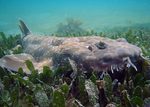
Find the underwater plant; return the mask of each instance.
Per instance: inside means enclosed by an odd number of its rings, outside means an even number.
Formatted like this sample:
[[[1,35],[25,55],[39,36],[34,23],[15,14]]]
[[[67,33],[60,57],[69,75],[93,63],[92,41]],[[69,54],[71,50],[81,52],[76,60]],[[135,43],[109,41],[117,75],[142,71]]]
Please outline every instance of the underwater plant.
[[[150,103],[150,91],[149,93],[150,85],[150,81],[146,77],[144,72],[139,73],[132,77],[132,73],[135,72],[133,69],[129,69],[129,71],[127,71],[128,75],[127,74],[123,83],[110,79],[112,78],[106,73],[103,80],[99,80],[97,76],[93,73],[91,77],[87,79],[84,74],[77,74],[75,70],[73,72],[75,77],[71,78],[66,75],[61,73],[66,71],[66,68],[60,68],[56,71],[52,71],[49,67],[43,67],[43,72],[39,73],[34,67],[31,61],[27,60],[26,64],[31,73],[30,75],[26,75],[21,68],[15,73],[8,71],[5,69],[0,68],[0,107],[33,107],[37,106],[44,107],[89,107],[87,106],[95,107],[93,106],[100,107],[105,107],[111,105],[115,107],[147,107]],[[150,63],[146,61],[143,63],[146,64]]]
[[[67,23],[66,24],[60,23],[58,26],[58,30],[57,28],[56,34],[60,36],[81,36],[85,34],[87,32],[81,27],[82,23],[78,20],[76,20],[72,18],[68,18],[67,21]]]
[[[22,52],[21,39],[21,35],[17,34],[19,35],[6,35],[5,33],[1,32],[0,33],[0,58],[7,54],[15,53],[18,54],[16,53],[21,53]]]

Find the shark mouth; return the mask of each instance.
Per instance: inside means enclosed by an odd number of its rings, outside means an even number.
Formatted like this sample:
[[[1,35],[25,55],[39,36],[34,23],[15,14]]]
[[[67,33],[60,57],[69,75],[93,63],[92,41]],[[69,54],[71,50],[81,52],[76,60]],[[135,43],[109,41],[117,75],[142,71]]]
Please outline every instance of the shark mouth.
[[[136,68],[137,64],[136,66],[137,61],[134,60],[133,62],[129,57],[125,57],[127,58],[123,58],[122,60],[123,61],[118,64],[112,64],[107,66],[103,69],[100,71],[102,71],[99,76],[99,79],[103,79],[103,78],[105,74],[109,74],[112,78],[113,80],[116,79],[117,79],[121,82],[123,82],[124,78],[124,77],[129,70],[129,69],[133,68],[132,69],[137,72],[139,71],[138,68],[137,66]]]
[[[112,61],[105,63],[107,62],[102,61],[102,60],[97,62],[96,60],[92,61],[83,61],[83,63],[80,59],[80,62],[78,59],[78,62],[73,61],[75,60],[70,60],[73,62],[70,62],[75,64],[73,65],[71,64],[73,69],[77,69],[78,67],[78,70],[86,74],[89,74],[93,72],[99,75],[99,79],[102,79],[103,78],[105,74],[109,74],[113,76],[114,75],[123,74],[127,72],[127,70],[129,70],[131,68],[135,71],[137,72],[140,71],[138,65],[140,64],[137,64],[139,60],[140,63],[141,57],[137,58],[134,58],[126,57],[118,60],[114,59],[112,59]],[[119,78],[117,77],[113,77],[113,79]]]
[[[97,68],[98,67],[94,67],[94,70],[97,71],[104,71],[102,72],[108,71],[112,71],[110,72],[114,73],[114,71],[118,71],[118,72],[123,70],[124,68],[128,68],[133,67],[137,72],[137,67],[133,64],[135,63],[132,63],[131,59],[129,57],[125,57],[127,58],[123,58],[122,60],[117,61],[118,62],[117,63],[113,63],[109,64],[111,63],[107,64],[109,63],[105,64],[107,63],[102,63],[102,65],[101,66]],[[112,62],[117,62],[115,61]]]

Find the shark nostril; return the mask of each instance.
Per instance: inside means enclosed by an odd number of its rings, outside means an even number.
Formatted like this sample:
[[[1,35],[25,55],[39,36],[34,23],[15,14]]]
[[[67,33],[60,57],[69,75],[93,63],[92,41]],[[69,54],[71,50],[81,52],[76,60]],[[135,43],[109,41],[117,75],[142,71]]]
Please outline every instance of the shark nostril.
[[[101,42],[96,43],[95,46],[99,49],[105,49],[107,46],[107,44],[103,42],[99,41]]]

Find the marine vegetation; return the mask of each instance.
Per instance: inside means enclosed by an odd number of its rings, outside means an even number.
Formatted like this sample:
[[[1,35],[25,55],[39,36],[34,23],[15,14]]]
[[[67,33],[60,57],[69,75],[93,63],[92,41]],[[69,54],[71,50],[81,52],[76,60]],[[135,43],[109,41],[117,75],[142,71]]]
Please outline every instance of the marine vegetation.
[[[30,75],[25,74],[21,68],[16,72],[11,72],[4,69],[0,68],[0,107],[33,107],[37,106],[44,107],[100,107],[109,107],[111,104],[114,107],[149,107],[150,99],[150,81],[147,80],[145,72],[138,73],[133,76],[136,71],[132,69],[128,69],[125,79],[122,83],[118,82],[116,79],[112,81],[111,77],[107,74],[105,74],[103,80],[99,80],[95,74],[93,73],[91,77],[87,79],[84,74],[76,74],[75,70],[73,80],[66,75],[61,75],[69,69],[64,68],[60,68],[55,71],[50,70],[50,68],[46,66],[43,67],[43,72],[39,73],[34,67],[31,61],[27,60],[26,64],[31,73]],[[142,64],[143,70],[150,66],[146,65],[150,62],[146,61]]]
[[[143,53],[145,57],[142,56],[142,51],[149,49],[149,39],[142,39],[146,36],[143,32],[138,34],[130,30],[125,33],[112,35],[111,38],[114,38],[114,40],[108,38],[100,37],[97,35],[106,36],[102,33],[96,33],[96,36],[88,37],[73,37],[73,39],[68,37],[41,37],[34,36],[22,21],[20,21],[20,27],[24,35],[24,39],[21,39],[21,44],[25,53],[17,54],[6,55],[0,59],[0,107],[33,107],[37,106],[42,107],[150,107],[150,62],[148,58],[150,55],[149,50]],[[7,49],[12,51],[12,47]],[[93,57],[93,53],[97,57],[95,58]],[[101,52],[105,52],[102,56]],[[127,42],[125,39],[122,38],[127,38]],[[143,38],[139,37],[142,35]],[[64,35],[68,36],[68,34]],[[129,43],[133,43],[133,45]],[[134,45],[140,46],[138,47]]]
[[[0,32],[0,58],[5,55],[12,54],[12,53],[16,54],[17,53],[21,53],[22,52],[21,43],[21,35],[14,35],[16,36],[10,35],[6,35],[2,32]]]
[[[82,23],[82,22],[78,20],[76,20],[72,18],[68,18],[67,21],[67,23],[66,24],[62,23],[61,22],[58,26],[58,30],[57,28],[56,34],[60,36],[69,36],[67,35],[72,36],[82,36],[87,32],[81,27]]]

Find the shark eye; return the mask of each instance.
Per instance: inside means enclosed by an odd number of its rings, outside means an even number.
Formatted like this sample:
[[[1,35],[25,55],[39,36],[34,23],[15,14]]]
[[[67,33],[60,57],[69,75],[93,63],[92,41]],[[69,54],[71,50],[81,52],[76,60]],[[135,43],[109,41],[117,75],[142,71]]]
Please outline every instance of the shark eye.
[[[101,42],[96,43],[95,46],[99,49],[105,49],[107,46],[107,44],[103,42],[99,41]]]
[[[93,50],[92,47],[93,46],[88,46],[88,48],[91,52]]]

